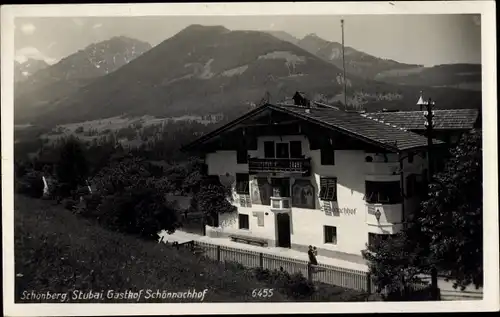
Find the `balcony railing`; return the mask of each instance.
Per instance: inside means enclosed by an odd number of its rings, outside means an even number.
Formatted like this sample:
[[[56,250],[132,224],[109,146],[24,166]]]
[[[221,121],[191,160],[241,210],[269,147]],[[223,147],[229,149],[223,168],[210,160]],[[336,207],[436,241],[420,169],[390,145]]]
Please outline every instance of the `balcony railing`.
[[[287,211],[291,209],[291,198],[289,197],[271,197],[271,207],[270,205],[271,210],[282,211]]]
[[[262,158],[249,158],[248,162],[249,166],[249,172],[285,172],[294,173],[309,174],[310,170],[310,158],[302,158],[284,159]]]

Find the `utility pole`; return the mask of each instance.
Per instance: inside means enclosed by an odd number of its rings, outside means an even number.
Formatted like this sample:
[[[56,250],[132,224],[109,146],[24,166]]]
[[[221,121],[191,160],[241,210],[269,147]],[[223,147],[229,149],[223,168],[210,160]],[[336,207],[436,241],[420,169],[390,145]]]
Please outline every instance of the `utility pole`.
[[[428,164],[428,181],[430,182],[432,179],[434,172],[434,165],[432,152],[433,142],[433,115],[434,117],[432,110],[433,103],[430,97],[429,99],[425,106],[426,106],[426,110],[424,115],[427,119],[425,123],[427,135],[427,148],[428,154],[427,152]]]
[[[434,167],[433,144],[433,113],[432,111],[433,103],[430,97],[426,105],[426,110],[424,114],[427,120],[425,121],[427,136],[427,148],[428,170],[428,182],[431,182],[434,174]],[[437,269],[433,264],[431,267],[431,285],[432,297],[434,300],[438,300],[438,291],[439,291],[437,283]]]
[[[342,39],[342,53],[343,69],[343,73],[344,93],[344,107],[346,111],[347,109],[347,85],[346,78],[345,63],[345,59],[344,40],[344,21],[345,20],[341,19],[341,23]]]

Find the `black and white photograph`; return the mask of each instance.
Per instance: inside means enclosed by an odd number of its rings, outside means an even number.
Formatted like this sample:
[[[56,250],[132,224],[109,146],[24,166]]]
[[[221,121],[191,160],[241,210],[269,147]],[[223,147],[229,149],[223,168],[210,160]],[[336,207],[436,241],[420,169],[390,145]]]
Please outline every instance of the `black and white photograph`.
[[[7,316],[165,314],[166,309],[174,313],[266,313],[466,311],[498,310],[499,304],[496,60],[495,5],[491,1],[334,3],[155,4],[2,6],[2,199],[4,311]]]

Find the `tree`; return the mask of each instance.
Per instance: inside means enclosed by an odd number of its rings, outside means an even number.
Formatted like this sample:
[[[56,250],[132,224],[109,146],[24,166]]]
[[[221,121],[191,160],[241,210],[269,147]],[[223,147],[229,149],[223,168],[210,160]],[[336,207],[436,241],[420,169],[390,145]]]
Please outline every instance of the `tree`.
[[[222,185],[216,176],[207,176],[203,164],[197,160],[192,160],[190,166],[192,169],[188,175],[186,176],[182,185],[184,191],[191,194],[193,198],[191,208],[202,211],[205,217],[209,219],[216,217],[218,213],[228,213],[233,212],[237,209],[231,202],[231,189]]]
[[[481,143],[482,137],[480,131],[473,131],[464,135],[457,146],[451,150],[451,157],[445,166],[444,170],[436,175],[429,187],[429,196],[422,204],[422,210],[417,221],[420,225],[423,234],[428,238],[430,246],[430,256],[440,270],[448,271],[455,282],[455,287],[459,286],[463,289],[470,284],[479,287],[483,285],[482,219],[483,215],[482,186],[482,150]]]
[[[373,278],[376,289],[380,292],[385,290],[388,295],[395,294],[408,295],[411,285],[421,282],[422,274],[429,272],[429,266],[427,260],[426,251],[418,239],[413,239],[410,233],[403,231],[395,235],[387,236],[387,239],[379,239],[367,246],[367,249],[362,251],[362,255],[368,262],[370,274]]]
[[[434,176],[429,186],[429,194],[426,200],[422,202],[422,207],[410,224],[399,233],[387,239],[368,246],[362,253],[364,258],[368,261],[370,272],[374,278],[375,286],[380,289],[385,289],[391,293],[406,293],[410,285],[419,281],[421,276],[430,274],[433,266],[450,272],[456,287],[460,286],[463,290],[468,285],[473,284],[477,287],[482,285],[483,268],[482,259],[482,197],[481,136],[480,132],[474,131],[463,137],[457,147],[450,151],[451,157],[443,171]]]
[[[88,176],[89,168],[83,144],[75,137],[69,137],[61,143],[59,150],[59,158],[56,164],[56,174],[59,182],[70,191],[75,189],[79,186],[84,184]]]
[[[178,219],[178,212],[174,206],[166,201],[162,181],[153,177],[148,165],[143,159],[127,155],[112,162],[95,176],[94,181],[97,188],[97,193],[101,198],[97,208],[97,213],[100,223],[111,229],[132,234],[136,234],[147,239],[156,239],[158,231],[165,230],[170,233],[180,226]]]

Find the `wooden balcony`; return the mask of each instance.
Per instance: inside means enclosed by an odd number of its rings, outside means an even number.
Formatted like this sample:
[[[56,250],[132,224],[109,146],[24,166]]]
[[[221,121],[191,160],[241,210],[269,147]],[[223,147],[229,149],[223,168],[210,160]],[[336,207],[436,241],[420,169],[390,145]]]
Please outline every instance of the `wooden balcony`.
[[[311,167],[310,158],[302,158],[284,159],[262,158],[249,158],[248,162],[249,166],[249,172],[252,173],[266,172],[273,173],[296,173],[304,175],[309,175]]]

